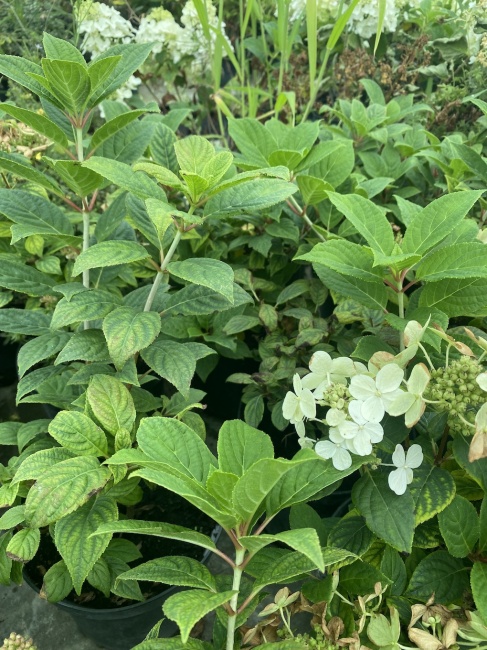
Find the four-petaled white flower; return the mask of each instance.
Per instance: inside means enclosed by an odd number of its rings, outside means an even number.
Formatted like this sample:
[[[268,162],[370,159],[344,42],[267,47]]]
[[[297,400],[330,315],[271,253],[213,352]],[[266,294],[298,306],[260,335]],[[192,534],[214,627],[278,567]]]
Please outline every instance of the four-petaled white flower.
[[[422,362],[414,367],[407,382],[407,392],[401,392],[390,405],[388,413],[393,416],[397,416],[405,414],[405,424],[409,429],[416,424],[424,412],[426,404],[423,398],[423,394],[430,380],[430,374],[426,366]]]
[[[383,438],[384,433],[381,424],[374,422],[370,422],[363,416],[362,411],[363,403],[358,400],[353,400],[349,405],[349,414],[352,420],[346,420],[341,422],[337,428],[343,438],[348,440],[348,448],[354,453],[361,456],[366,456],[372,452],[372,443],[380,442]]]
[[[284,418],[296,425],[302,422],[304,418],[316,418],[316,404],[313,395],[309,389],[303,388],[301,380],[298,374],[295,374],[293,380],[294,393],[290,391],[286,394],[282,408]],[[298,433],[301,436],[301,430],[304,436],[304,429],[299,428]]]
[[[408,484],[412,483],[413,477],[413,469],[419,468],[423,460],[423,452],[420,445],[414,443],[406,453],[401,445],[396,445],[395,451],[392,455],[392,462],[396,469],[390,472],[388,479],[389,486],[397,495],[401,495],[405,493]]]
[[[487,391],[487,373],[483,372],[476,377],[476,381],[479,386],[483,391]]]
[[[331,459],[334,467],[339,470],[344,470],[349,468],[352,463],[352,458],[348,448],[349,441],[342,436],[337,428],[331,428],[329,432],[329,440],[321,441],[318,442],[315,447],[315,452],[320,456],[326,459]]]
[[[404,370],[394,363],[390,363],[379,370],[375,378],[364,375],[357,375],[352,377],[349,388],[350,393],[355,399],[363,401],[362,408],[362,416],[369,422],[374,422],[378,423],[383,419],[385,412],[389,412],[389,407],[394,400],[402,393],[399,388],[404,376]]]
[[[312,355],[309,366],[311,372],[303,378],[302,383],[303,387],[314,391],[315,397],[319,398],[323,396],[323,392],[333,383],[347,384],[347,378],[354,373],[354,362],[349,358],[345,357],[333,358],[325,351],[318,351]]]

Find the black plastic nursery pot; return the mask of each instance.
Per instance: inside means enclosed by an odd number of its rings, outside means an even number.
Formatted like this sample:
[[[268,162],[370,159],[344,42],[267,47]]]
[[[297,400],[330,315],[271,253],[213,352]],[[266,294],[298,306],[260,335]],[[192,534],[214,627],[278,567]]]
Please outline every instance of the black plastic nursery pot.
[[[107,650],[130,650],[135,646],[143,641],[147,634],[156,623],[163,618],[162,607],[165,602],[170,596],[185,588],[173,586],[145,601],[112,609],[100,609],[79,605],[68,600],[61,601],[54,605],[71,616],[82,634]],[[159,638],[168,638],[174,636],[178,633],[178,625],[169,619],[164,619],[161,625],[159,633]],[[24,581],[39,594],[39,588],[24,570]],[[222,530],[218,525],[211,534],[213,541],[217,542]],[[203,564],[207,563],[211,555],[211,551],[206,550],[201,560]]]

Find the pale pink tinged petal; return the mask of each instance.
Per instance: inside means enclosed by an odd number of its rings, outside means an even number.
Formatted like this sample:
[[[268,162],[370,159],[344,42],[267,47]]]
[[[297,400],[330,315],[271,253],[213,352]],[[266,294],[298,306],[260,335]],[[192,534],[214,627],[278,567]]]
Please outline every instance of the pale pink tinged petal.
[[[302,378],[301,383],[302,388],[306,389],[313,390],[319,386],[323,381],[323,377],[313,373],[310,373]]]
[[[401,392],[388,406],[388,413],[392,416],[399,416],[404,414],[412,407],[416,400],[416,396],[410,393],[406,392]]]
[[[404,494],[407,488],[407,483],[405,470],[401,468],[391,471],[388,477],[388,482],[390,489],[398,495]]]
[[[332,442],[328,441],[319,441],[315,446],[315,452],[323,458],[328,459],[332,458],[335,454],[338,448]]]
[[[299,401],[295,394],[289,391],[287,393],[283,402],[282,409],[283,417],[288,420],[293,420],[297,410],[299,413]]]
[[[355,398],[360,400],[364,400],[368,399],[371,395],[375,395],[377,391],[375,381],[370,377],[366,375],[357,375],[352,377],[349,388],[350,394]]]
[[[330,408],[326,415],[326,423],[330,426],[334,427],[339,425],[346,420],[346,416],[345,412],[336,408]]]
[[[311,372],[318,374],[323,376],[331,372],[332,366],[332,358],[327,352],[323,351],[318,351],[313,354],[310,361],[309,366]]]
[[[356,423],[360,424],[364,424],[367,420],[363,416],[362,411],[362,407],[364,402],[360,400],[352,400],[349,405],[348,410],[351,417]]]
[[[422,464],[423,460],[423,452],[421,446],[417,444],[413,444],[409,449],[406,456],[405,463],[408,467],[413,469],[418,468]]]
[[[301,378],[300,380],[299,374],[296,373],[293,378],[293,383],[294,391],[298,397],[299,397],[302,387]]]
[[[428,384],[430,380],[430,374],[427,368],[424,363],[420,363],[415,365],[407,382],[408,391],[417,395],[422,395]]]
[[[372,443],[376,443],[381,442],[384,436],[384,432],[382,426],[377,423],[367,423],[364,428],[370,438]]]
[[[405,416],[405,423],[408,428],[412,428],[420,419],[424,412],[426,407],[426,403],[419,397],[417,397],[414,403],[406,413]]]
[[[487,373],[483,373],[479,374],[476,379],[477,384],[479,385],[482,390],[487,391]]]
[[[352,444],[355,450],[358,455],[363,456],[369,455],[372,451],[372,445],[369,437],[365,431],[361,431],[353,440]]]
[[[305,434],[305,426],[303,421],[301,421],[295,423],[295,428],[297,433],[300,438],[303,438]]]
[[[361,412],[366,421],[379,423],[383,419],[385,412],[384,406],[382,401],[379,397],[374,395],[365,400],[362,406]]]
[[[396,390],[400,385],[404,377],[404,370],[394,363],[391,363],[381,368],[377,375],[376,380],[377,389],[382,393],[387,393]]]
[[[359,425],[353,422],[347,420],[339,425],[338,429],[340,433],[343,438],[348,440],[354,438],[357,433],[359,429]]]
[[[394,453],[392,455],[392,462],[395,466],[399,468],[403,468],[406,462],[406,455],[404,450],[402,446],[398,444],[395,449]]]
[[[310,418],[316,418],[316,403],[312,393],[308,390],[304,389],[301,394],[300,401],[301,410],[305,417]]]
[[[337,447],[336,452],[332,459],[333,464],[336,469],[341,470],[345,470],[349,468],[352,464],[352,459],[350,454],[347,450],[343,448]]]

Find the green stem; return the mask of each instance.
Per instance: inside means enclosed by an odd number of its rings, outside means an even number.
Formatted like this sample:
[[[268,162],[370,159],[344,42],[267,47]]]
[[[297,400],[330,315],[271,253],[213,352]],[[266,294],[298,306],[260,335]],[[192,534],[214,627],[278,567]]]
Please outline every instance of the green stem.
[[[403,287],[399,285],[398,290],[398,307],[399,317],[403,320],[405,315],[404,302],[404,298]],[[400,351],[403,351],[405,349],[404,338],[404,333],[402,330],[400,333]]]
[[[234,650],[234,645],[236,622],[237,618],[238,598],[242,574],[243,573],[240,567],[244,559],[245,553],[245,549],[241,548],[236,550],[235,559],[235,566],[233,576],[232,590],[236,592],[232,597],[229,604],[234,613],[228,616],[227,625],[227,637],[226,650]]]
[[[315,226],[306,213],[306,210],[302,208],[294,198],[293,196],[289,196],[289,201],[294,207],[299,215],[309,227],[322,242],[326,242],[326,238],[317,230]]]
[[[182,231],[178,229],[171,245],[160,267],[160,269],[157,273],[155,278],[144,308],[144,312],[150,311],[154,300],[163,277],[163,275],[177,248],[182,236]]]
[[[86,202],[82,196],[83,214],[83,252],[89,249],[90,229],[90,216],[87,210]],[[82,127],[76,127],[76,146],[77,158],[80,163],[84,161],[83,138],[83,131]],[[87,289],[89,289],[90,283],[90,274],[89,270],[83,270],[82,277],[83,286]],[[83,325],[85,330],[89,328],[89,321],[85,320]]]

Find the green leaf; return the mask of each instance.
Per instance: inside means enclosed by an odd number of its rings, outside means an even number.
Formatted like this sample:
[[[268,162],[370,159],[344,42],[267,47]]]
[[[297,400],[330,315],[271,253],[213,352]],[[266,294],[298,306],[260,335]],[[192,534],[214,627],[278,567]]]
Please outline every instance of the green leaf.
[[[192,379],[196,369],[196,360],[194,354],[186,345],[167,340],[158,340],[141,352],[142,359],[159,375],[171,383],[184,395],[188,395]]]
[[[253,464],[259,460],[267,458],[270,459],[274,457],[274,451],[272,441],[268,435],[248,425],[240,420],[230,420],[225,422],[220,429],[218,436],[218,452],[219,466],[222,471],[232,473],[238,476],[242,476]]]
[[[478,279],[474,278],[466,279],[447,279],[436,282],[427,283],[421,292],[419,303],[419,307],[434,307],[451,317],[458,316],[487,316],[487,306],[485,300],[485,294],[487,287],[487,278],[482,278]]]
[[[479,524],[479,519],[475,507],[466,499],[461,496],[456,495],[450,505],[438,515],[438,519],[440,530],[449,552],[455,557],[463,558],[468,556],[472,551],[479,538],[480,531]]]
[[[249,400],[246,405],[244,411],[244,416],[245,422],[252,426],[257,427],[263,419],[265,407],[263,397],[262,395],[257,395]]]
[[[21,424],[20,422],[8,421],[0,423],[0,445],[17,445],[17,434]]]
[[[106,338],[110,355],[117,368],[121,369],[127,360],[137,352],[149,346],[159,334],[161,326],[160,316],[155,312],[141,312],[134,308],[128,307],[119,307],[106,316],[103,322],[103,331]]]
[[[73,588],[72,580],[65,562],[61,560],[50,567],[44,576],[41,592],[41,597],[45,598],[52,603],[58,602],[66,598]]]
[[[374,267],[374,257],[371,251],[363,246],[344,240],[332,240],[327,242],[317,244],[309,253],[293,258],[296,260],[303,260],[325,266],[340,274],[351,276],[364,281],[371,282],[376,282],[382,279],[382,270]]]
[[[65,460],[73,458],[73,453],[68,450],[61,447],[54,447],[49,449],[43,449],[31,454],[25,458],[16,472],[12,482],[15,483],[27,480],[36,480],[42,476],[44,472],[56,464]]]
[[[353,501],[360,513],[365,517],[367,524],[371,531],[400,552],[411,552],[415,523],[413,497],[409,491],[399,497],[389,488],[386,475],[375,473],[367,473],[360,478],[353,487],[352,496]]]
[[[416,278],[430,282],[434,282],[446,278],[458,278],[487,277],[487,261],[483,244],[479,242],[477,243],[460,243],[449,246],[442,247],[428,255],[416,268]]]
[[[80,64],[84,67],[87,65],[81,52],[73,45],[67,41],[56,37],[48,33],[44,32],[43,37],[43,46],[47,59],[54,59],[64,61],[76,62]]]
[[[50,324],[50,317],[46,312],[11,308],[4,308],[0,310],[0,331],[8,333],[38,336],[48,333]]]
[[[76,593],[80,594],[83,583],[96,562],[101,556],[107,547],[112,537],[111,533],[91,537],[92,533],[96,531],[101,524],[118,521],[118,510],[116,502],[108,496],[101,496],[88,502],[70,514],[57,521],[55,528],[55,542],[58,550],[65,562],[71,576]]]
[[[487,550],[487,499],[483,497],[482,503],[480,509],[479,522],[480,526],[479,533],[479,551],[484,554]]]
[[[129,579],[155,582],[159,582],[170,585],[174,585],[205,589],[215,592],[217,590],[215,580],[209,570],[200,562],[188,557],[167,556],[144,563],[118,577],[119,580],[125,580]]]
[[[333,527],[328,536],[327,540],[327,544],[334,547],[346,549],[358,556],[363,555],[370,547],[374,538],[367,526],[364,518],[359,516],[348,516],[343,518]]]
[[[61,351],[54,362],[54,366],[74,360],[80,360],[92,362],[99,361],[109,361],[108,350],[102,332],[99,330],[90,329],[76,332]],[[53,332],[53,337],[56,334],[63,332]]]
[[[96,130],[91,139],[90,144],[90,154],[104,142],[113,136],[119,131],[142,115],[147,113],[147,109],[136,109],[138,110],[129,111],[118,116],[106,122],[106,123]]]
[[[432,518],[446,508],[453,498],[455,494],[455,483],[449,471],[433,466],[419,468],[415,470],[413,481],[410,485],[410,491],[413,497],[415,513],[415,524],[416,526]]]
[[[196,285],[188,285],[169,296],[169,299],[164,304],[164,314],[178,314],[186,316],[191,315],[201,315],[212,314],[215,312],[222,311],[245,304],[253,302],[252,298],[238,285],[234,283],[233,288],[233,304],[221,295],[208,288]]]
[[[180,279],[202,286],[209,288],[222,295],[231,302],[233,302],[233,291],[234,273],[232,268],[227,264],[220,261],[208,258],[193,258],[182,261],[169,263],[167,269],[169,273]]]
[[[0,286],[25,294],[38,297],[52,294],[52,289],[55,284],[53,279],[41,272],[14,259],[0,259]]]
[[[467,473],[471,477],[482,487],[484,491],[487,491],[487,458],[482,458],[478,460],[471,462],[468,460],[469,448],[471,439],[467,440],[461,435],[454,436],[453,445],[453,453],[456,461]]]
[[[151,459],[162,464],[166,464],[174,471],[181,475],[186,476],[202,484],[206,483],[210,469],[216,466],[216,460],[206,445],[196,433],[186,425],[172,418],[142,418],[137,433],[137,440],[139,444],[139,449]]]
[[[231,591],[227,591],[216,594],[210,594],[206,591],[198,590],[189,590],[174,594],[167,599],[163,606],[163,611],[167,618],[176,622],[180,628],[181,638],[184,644],[188,641],[189,635],[195,624],[208,613],[216,609],[223,604],[230,600],[235,592]]]
[[[174,173],[178,172],[178,164],[175,153],[174,146],[176,139],[175,133],[167,126],[161,123],[158,123],[150,144],[150,150],[152,158],[155,162]]]
[[[325,200],[328,196],[328,192],[334,190],[334,187],[322,179],[306,175],[299,175],[296,179],[298,186],[303,198],[305,205],[315,205]]]
[[[0,55],[0,73],[8,78],[21,85],[40,97],[46,99],[50,102],[62,108],[59,102],[44,85],[36,80],[35,75],[42,75],[42,68],[37,64],[27,59],[18,56],[4,55]]]
[[[0,530],[4,531],[17,526],[25,521],[25,513],[24,515],[25,506],[20,505],[9,508],[0,518]]]
[[[348,179],[354,168],[355,162],[355,155],[352,141],[348,140],[332,140],[318,143],[311,151],[302,164],[299,165],[298,170],[309,167],[309,173],[313,176],[321,179],[336,188],[338,187]]]
[[[99,243],[92,246],[80,254],[76,260],[72,272],[73,276],[78,275],[86,270],[96,268],[114,266],[121,264],[127,264],[146,259],[150,256],[145,248],[136,242],[119,240],[112,240]]]
[[[12,536],[6,548],[6,554],[11,560],[25,563],[31,560],[37,552],[40,541],[40,532],[38,528],[23,528]]]
[[[140,120],[127,125],[100,144],[97,150],[97,155],[103,157],[121,162],[130,165],[140,159],[145,153],[155,128],[155,124],[146,120]]]
[[[121,429],[131,430],[135,421],[136,413],[133,400],[129,391],[122,382],[114,377],[105,375],[96,375],[90,382],[86,395],[88,401],[94,416],[105,430],[114,435]]]
[[[207,202],[204,209],[204,218],[221,218],[238,214],[259,211],[271,207],[284,201],[297,191],[297,187],[291,183],[276,179],[256,179],[222,191]]]
[[[174,147],[179,166],[182,171],[193,173],[204,177],[204,171],[206,164],[215,157],[215,152],[214,148],[208,140],[202,136],[192,135],[174,143]]]
[[[73,226],[60,208],[43,197],[19,190],[0,189],[0,213],[15,223],[12,227],[12,243],[30,235],[43,235],[68,236],[73,234]]]
[[[59,196],[64,195],[56,182],[47,175],[34,168],[30,162],[24,158],[18,157],[18,154],[9,154],[4,152],[0,152],[0,169],[38,185]]]
[[[95,457],[82,456],[60,462],[46,470],[30,490],[25,503],[26,508],[25,512],[27,521],[31,527],[42,527],[55,522],[80,507],[92,496],[101,490],[111,477],[110,471],[106,468],[101,466]]]
[[[467,570],[462,561],[453,557],[445,551],[440,550],[432,553],[423,558],[415,569],[411,577],[406,595],[411,598],[416,598],[422,601],[426,601],[434,594],[436,603],[452,604],[459,600],[468,586],[468,575]]]
[[[479,562],[475,562],[472,568],[470,579],[473,596],[478,612],[485,623],[487,620],[487,566],[483,563]]]
[[[103,185],[104,179],[98,174],[82,166],[80,162],[72,160],[55,160],[48,157],[43,157],[50,165],[66,186],[78,196],[83,198],[91,194]]]
[[[372,249],[384,255],[390,255],[394,247],[394,237],[391,225],[384,215],[382,210],[371,201],[355,194],[343,195],[335,193],[329,193],[329,199],[338,210],[345,215],[355,228],[364,238]]]
[[[386,289],[382,281],[372,282],[365,282],[350,276],[346,277],[320,264],[314,264],[313,267],[317,275],[324,285],[344,297],[348,297],[357,301],[362,305],[371,309],[383,311],[387,304],[388,298]]]
[[[103,558],[99,558],[95,563],[86,578],[89,584],[103,593],[107,599],[110,597],[112,579],[109,565]]]
[[[61,103],[67,112],[73,115],[79,115],[84,107],[91,91],[90,79],[85,66],[79,63],[71,61],[42,59],[42,67],[50,88],[52,92]]]
[[[268,544],[276,542],[284,543],[307,558],[323,573],[325,569],[324,559],[318,535],[315,529],[311,528],[300,528],[293,530],[287,531],[273,535],[264,535],[244,537],[239,538],[240,543],[252,553],[256,553]]]
[[[149,521],[133,520],[123,520],[115,523],[107,524],[102,524],[93,535],[102,535],[106,533],[118,533],[142,535],[148,535],[190,543],[197,546],[214,551],[216,547],[210,537],[196,531],[181,526],[170,524]]]
[[[103,91],[110,81],[114,71],[121,60],[122,56],[109,56],[103,59],[91,61],[88,67],[88,73],[90,80],[91,90],[89,106],[93,106],[94,104],[93,98]]]
[[[415,215],[410,222],[403,240],[402,246],[404,253],[424,253],[441,241],[463,220],[465,216],[482,194],[483,190],[478,191],[462,191],[446,195],[434,201]]]
[[[134,172],[130,166],[122,162],[114,160],[109,160],[103,157],[94,156],[83,163],[83,166],[101,175],[112,183],[125,190],[144,200],[148,198],[154,198],[166,202],[165,192],[142,172]]]
[[[238,316],[234,316],[227,322],[223,328],[223,331],[229,336],[243,332],[253,328],[260,325],[260,319],[255,316],[249,316],[242,315]]]
[[[102,318],[119,305],[121,301],[119,297],[104,290],[91,289],[74,295],[70,300],[64,298],[59,301],[54,312],[51,325],[54,330],[84,320],[91,320]]]
[[[387,545],[384,549],[380,566],[381,571],[391,582],[390,592],[392,596],[401,596],[405,589],[407,584],[407,573],[405,564],[401,556],[398,552]]]
[[[379,581],[384,587],[388,585],[389,581],[387,577],[375,566],[367,562],[356,561],[352,563],[348,562],[346,566],[340,569],[340,588],[344,590],[349,596],[353,597],[363,593],[370,593],[374,591],[374,586]]]
[[[61,411],[55,417],[49,425],[49,432],[55,440],[64,447],[76,454],[80,456],[108,456],[107,440],[105,434],[90,418],[82,413],[73,411]]]

